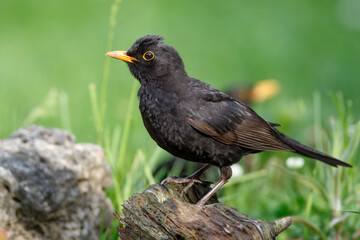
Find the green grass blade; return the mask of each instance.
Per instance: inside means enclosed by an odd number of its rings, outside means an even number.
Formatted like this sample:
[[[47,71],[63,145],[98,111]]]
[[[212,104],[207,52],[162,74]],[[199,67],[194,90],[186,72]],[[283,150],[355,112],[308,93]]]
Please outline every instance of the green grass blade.
[[[153,153],[150,158],[148,162],[148,165],[152,168],[156,165],[159,160],[160,155],[163,151],[164,150],[159,147],[159,146],[156,146]]]
[[[268,171],[267,169],[264,169],[260,170],[245,174],[236,178],[232,178],[229,182],[222,187],[224,189],[233,186],[233,185],[249,181],[263,178],[267,176],[268,175]]]
[[[103,75],[101,88],[99,109],[100,117],[99,116],[100,124],[103,125],[104,123],[105,115],[106,103],[107,91],[108,87],[108,83],[110,68],[110,59],[111,58],[107,57],[105,59],[103,71]],[[115,0],[111,6],[110,15],[110,27],[108,36],[107,51],[111,51],[115,31],[117,23],[116,18],[121,0]]]
[[[59,97],[59,103],[60,115],[62,126],[62,127],[71,131],[71,123],[69,105],[68,94],[65,92],[60,92]]]
[[[316,150],[317,149],[321,151],[323,150],[322,128],[321,119],[321,98],[319,92],[315,92],[314,95],[314,134]]]
[[[295,223],[302,224],[310,230],[317,235],[318,235],[321,240],[327,240],[326,236],[322,233],[322,231],[310,222],[303,219],[299,218],[295,216],[292,217],[293,223]]]
[[[111,139],[110,148],[110,152],[113,157],[113,159],[117,159],[117,155],[119,147],[121,136],[121,128],[119,126],[115,126],[114,130],[113,131],[113,135]]]
[[[97,136],[97,143],[101,145],[102,141],[101,135],[102,131],[102,126],[100,118],[98,102],[97,97],[96,86],[94,83],[90,83],[92,84],[89,84],[89,90],[91,105],[93,117],[94,124]]]
[[[128,108],[124,125],[123,129],[123,133],[120,146],[118,157],[118,165],[117,167],[120,173],[124,173],[124,168],[125,170],[124,163],[125,154],[127,147],[131,123],[133,117],[133,114],[135,99],[137,84],[138,83],[134,80],[133,79],[133,84],[129,100]]]
[[[360,210],[342,210],[339,212],[347,212],[351,213],[360,214]]]
[[[278,170],[279,169],[284,173],[291,177],[297,181],[309,187],[314,191],[319,194],[324,201],[328,204],[329,204],[329,199],[325,189],[324,188],[318,181],[313,178],[311,178],[307,176],[302,175],[296,172],[292,171],[280,166],[278,166]]]
[[[348,204],[356,200],[360,193],[360,183],[359,183],[357,184],[353,187],[351,192],[344,202],[346,203],[344,204]]]
[[[345,152],[344,153],[343,160],[346,161],[350,161],[358,150],[358,148],[360,141],[360,121],[358,121],[356,125],[354,127],[355,129],[353,135],[350,140],[349,145]]]
[[[141,159],[144,172],[146,178],[149,184],[155,184],[156,182],[152,173],[150,165],[148,162],[146,162],[144,153],[140,150],[138,150],[139,154],[141,154],[141,158],[139,159]]]
[[[305,219],[308,220],[310,218],[312,206],[313,206],[313,194],[314,196],[313,192],[311,192],[308,197],[306,202],[305,215]]]

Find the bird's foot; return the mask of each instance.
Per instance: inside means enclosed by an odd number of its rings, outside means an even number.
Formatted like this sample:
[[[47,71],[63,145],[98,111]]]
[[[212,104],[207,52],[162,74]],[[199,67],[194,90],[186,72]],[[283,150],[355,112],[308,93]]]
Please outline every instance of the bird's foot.
[[[171,177],[168,177],[164,179],[161,181],[161,185],[162,185],[167,182],[178,183],[182,183],[186,182],[186,179],[184,178],[182,178],[174,176],[169,176]]]
[[[200,184],[210,186],[208,185],[214,184],[213,182],[204,180],[200,180],[199,178],[195,178],[190,176],[184,179],[188,182],[187,184],[183,189],[181,192],[181,196],[182,196],[192,187],[195,182]]]
[[[187,183],[192,182],[192,185],[196,182],[200,184],[207,185],[213,184],[214,182],[203,180],[189,176],[184,178],[177,177],[175,176],[170,176],[172,177],[168,177],[162,180],[161,184],[164,184],[166,182],[183,183]]]
[[[195,182],[200,184],[209,186],[209,185],[213,184],[213,182],[204,180],[199,180],[201,179],[191,176],[189,176],[185,178],[175,177],[176,176],[172,176],[164,179],[161,183],[162,184],[164,184],[166,182],[171,182],[180,184],[185,183],[187,183],[183,190],[181,191],[181,195],[185,194],[193,185]]]

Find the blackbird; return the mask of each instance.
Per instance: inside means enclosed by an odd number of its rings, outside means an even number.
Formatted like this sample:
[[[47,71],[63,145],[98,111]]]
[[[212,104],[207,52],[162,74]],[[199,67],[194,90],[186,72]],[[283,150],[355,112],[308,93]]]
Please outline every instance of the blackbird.
[[[205,163],[208,164],[188,178],[190,186],[194,181],[200,181],[199,177],[212,165],[220,167],[220,179],[215,185],[197,204],[199,206],[204,205],[211,196],[226,183],[228,182],[232,175],[231,165],[239,161],[244,155],[267,151],[290,151],[311,158],[316,159],[335,167],[339,166],[351,167],[351,165],[302,144],[283,134],[275,128],[281,125],[266,121],[247,105],[220,91],[208,84],[188,76],[185,70],[183,61],[177,51],[172,47],[163,43],[164,37],[156,35],[147,35],[137,40],[128,51],[110,51],[106,55],[126,62],[133,76],[138,79],[141,85],[138,92],[140,112],[146,129],[159,146],[175,156],[190,161]]]

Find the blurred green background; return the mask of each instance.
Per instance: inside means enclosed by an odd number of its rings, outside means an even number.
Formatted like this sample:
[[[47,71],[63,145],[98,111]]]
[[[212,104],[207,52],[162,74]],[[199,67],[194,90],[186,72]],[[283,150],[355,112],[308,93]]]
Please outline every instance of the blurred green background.
[[[157,34],[165,36],[165,42],[175,47],[182,57],[189,75],[223,90],[242,84],[250,84],[263,79],[276,78],[281,84],[281,93],[269,101],[253,106],[256,111],[268,121],[283,123],[282,131],[306,143],[314,143],[312,126],[316,120],[326,129],[330,129],[329,118],[338,114],[329,93],[342,93],[348,104],[353,106],[352,119],[359,119],[360,59],[360,3],[356,0],[322,1],[264,1],[231,0],[227,1],[170,1],[166,0],[152,1],[147,0],[125,1],[117,2],[116,24],[113,37],[109,37],[111,8],[114,1],[106,0],[53,1],[25,0],[2,0],[0,7],[0,137],[5,138],[20,127],[34,123],[71,130],[76,136],[78,141],[96,142],[97,138],[89,94],[89,83],[95,83],[99,96],[105,67],[110,63],[110,72],[106,98],[105,124],[110,132],[117,128],[121,129],[127,117],[131,91],[134,80],[124,63],[104,57],[107,50],[127,50],[136,39],[146,34]],[[150,138],[142,124],[136,101],[131,119],[131,127],[125,156],[132,159],[139,148],[147,156],[151,155],[156,145]],[[268,214],[270,219],[286,212],[278,214]],[[109,49],[109,39],[114,41]],[[261,215],[261,210],[253,214]]]
[[[220,89],[224,89],[237,84],[254,82],[266,78],[274,78],[281,82],[282,93],[275,99],[256,107],[261,115],[272,121],[276,121],[278,112],[291,111],[292,106],[287,104],[301,99],[311,103],[314,91],[319,91],[325,103],[323,107],[327,110],[321,114],[326,119],[332,114],[328,93],[340,91],[355,104],[355,109],[359,107],[360,45],[360,22],[358,2],[349,0],[323,2],[317,1],[228,1],[224,3],[219,1],[123,1],[119,6],[119,11],[112,50],[127,50],[136,39],[146,34],[159,34],[166,37],[166,42],[176,48],[183,58],[189,75],[211,84]],[[92,126],[88,90],[88,83],[100,84],[102,75],[109,30],[109,18],[111,1],[42,1],[6,0],[0,2],[0,110],[1,114],[0,137],[6,137],[13,131],[20,127],[32,109],[43,102],[51,88],[67,93],[70,105],[71,129],[81,141],[94,141],[94,130]],[[123,121],[130,90],[132,78],[125,64],[113,60],[111,64],[106,118],[112,125]],[[62,127],[60,118],[56,117],[45,119],[38,119],[37,123],[52,126]],[[143,134],[144,128],[140,126],[135,129]],[[135,119],[139,119],[139,113],[135,110]]]

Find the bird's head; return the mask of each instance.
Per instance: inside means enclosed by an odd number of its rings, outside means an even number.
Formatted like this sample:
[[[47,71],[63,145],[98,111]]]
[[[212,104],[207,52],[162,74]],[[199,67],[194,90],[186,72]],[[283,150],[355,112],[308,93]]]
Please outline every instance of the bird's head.
[[[106,53],[107,56],[115,58],[127,62],[131,73],[139,80],[141,84],[145,84],[151,81],[163,81],[166,79],[178,79],[187,75],[185,71],[183,62],[177,51],[172,47],[162,43],[163,37],[156,35],[146,35],[136,41],[128,51],[114,51]]]

